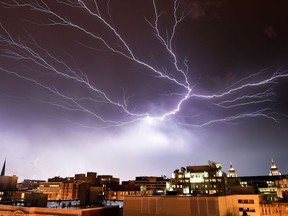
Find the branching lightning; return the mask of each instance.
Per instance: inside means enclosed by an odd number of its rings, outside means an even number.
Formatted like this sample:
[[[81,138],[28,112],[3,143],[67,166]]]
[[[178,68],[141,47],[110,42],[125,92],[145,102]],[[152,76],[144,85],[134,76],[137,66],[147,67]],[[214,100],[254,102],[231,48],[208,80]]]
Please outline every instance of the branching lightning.
[[[182,89],[181,94],[175,93],[179,96],[176,105],[172,108],[165,109],[161,114],[153,115],[148,111],[143,112],[129,106],[131,96],[124,93],[121,100],[116,99],[96,86],[84,72],[77,70],[64,61],[58,58],[42,46],[28,32],[29,40],[15,39],[6,27],[4,23],[0,23],[1,30],[0,39],[1,58],[12,60],[16,62],[27,62],[31,65],[42,69],[46,73],[60,78],[89,90],[89,94],[80,96],[72,95],[54,86],[53,82],[49,83],[41,80],[36,70],[26,73],[10,68],[6,65],[0,66],[0,71],[20,78],[46,90],[61,99],[46,102],[68,111],[79,111],[87,114],[99,121],[103,128],[121,126],[144,120],[162,120],[183,114],[184,106],[195,99],[207,103],[220,109],[229,110],[246,107],[248,111],[244,112],[237,111],[227,116],[216,117],[195,122],[193,117],[201,115],[201,113],[190,115],[191,119],[179,123],[185,125],[200,127],[223,122],[234,122],[242,118],[262,117],[278,122],[280,114],[274,112],[265,105],[273,102],[273,91],[271,87],[278,80],[288,78],[288,73],[278,71],[267,77],[263,78],[261,71],[236,82],[228,88],[214,94],[198,94],[196,82],[191,80],[190,72],[188,58],[180,59],[174,50],[177,30],[189,12],[180,10],[181,0],[174,0],[171,10],[172,21],[170,31],[161,32],[159,28],[162,16],[157,5],[157,0],[151,0],[153,16],[146,19],[147,24],[166,54],[172,62],[173,68],[169,68],[169,72],[162,70],[137,56],[135,50],[113,24],[109,3],[106,9],[107,16],[96,1],[72,0],[57,0],[56,3],[69,9],[78,10],[88,15],[103,25],[116,41],[112,42],[103,36],[101,36],[101,32],[95,32],[73,20],[53,7],[47,2],[42,0],[26,1],[12,0],[8,1],[0,1],[0,6],[12,9],[23,9],[42,14],[48,17],[47,22],[33,24],[44,26],[53,26],[63,28],[70,28],[102,44],[109,52],[118,55],[134,64],[147,70],[161,82],[167,82]],[[104,117],[99,111],[95,111],[89,104],[96,105],[105,104],[116,110],[122,118]],[[256,104],[260,106],[255,110],[249,111],[249,107]]]

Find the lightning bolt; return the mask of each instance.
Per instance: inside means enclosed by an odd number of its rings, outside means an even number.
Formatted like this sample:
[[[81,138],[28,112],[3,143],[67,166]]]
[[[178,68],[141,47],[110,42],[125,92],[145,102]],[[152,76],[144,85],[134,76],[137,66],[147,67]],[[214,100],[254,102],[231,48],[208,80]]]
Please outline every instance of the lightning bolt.
[[[279,70],[271,75],[267,75],[264,70],[246,77],[236,82],[228,88],[214,94],[198,94],[197,89],[198,83],[191,81],[188,58],[180,59],[174,51],[177,31],[178,27],[188,14],[188,11],[181,11],[181,0],[172,0],[171,15],[171,30],[161,31],[159,26],[162,18],[161,10],[157,7],[157,0],[151,0],[151,6],[153,10],[153,17],[145,20],[163,50],[169,57],[169,61],[172,62],[173,68],[169,68],[169,72],[164,69],[160,70],[156,67],[138,56],[133,48],[124,38],[113,24],[109,3],[106,6],[106,11],[101,11],[101,7],[96,0],[88,2],[81,0],[74,1],[70,0],[63,1],[57,0],[56,3],[66,8],[80,11],[104,26],[107,32],[113,36],[114,41],[102,36],[100,32],[93,31],[58,10],[47,1],[40,0],[26,1],[11,0],[7,1],[0,1],[1,7],[12,9],[22,9],[48,16],[46,23],[34,23],[35,25],[70,28],[102,44],[108,51],[125,59],[147,70],[161,82],[165,81],[182,89],[181,93],[172,93],[180,96],[175,106],[156,115],[152,115],[149,111],[143,112],[129,106],[132,96],[123,92],[123,99],[115,99],[92,83],[87,75],[80,70],[76,70],[70,65],[54,55],[37,43],[33,36],[27,33],[28,39],[15,39],[4,24],[0,23],[1,30],[0,38],[1,58],[28,63],[43,71],[44,76],[49,74],[79,86],[89,91],[89,94],[80,96],[69,94],[43,79],[37,69],[32,68],[28,74],[5,66],[0,66],[1,71],[7,73],[34,84],[61,99],[53,98],[49,101],[44,102],[68,111],[74,111],[86,113],[101,123],[101,128],[124,126],[138,121],[149,120],[157,120],[161,121],[179,116],[184,106],[194,100],[198,100],[220,109],[231,110],[245,106],[249,108],[251,105],[273,103],[273,90],[271,86],[281,79],[288,78],[288,72]],[[275,113],[272,109],[265,107],[256,110],[232,114],[228,116],[205,120],[199,123],[195,123],[194,118],[200,117],[201,113],[186,117],[186,121],[179,124],[200,127],[222,122],[234,122],[238,119],[260,117],[279,122],[280,113]],[[92,103],[94,107],[100,104],[105,104],[116,110],[121,115],[121,119],[101,116],[101,113],[90,107]],[[89,45],[81,44],[88,48],[95,49]]]

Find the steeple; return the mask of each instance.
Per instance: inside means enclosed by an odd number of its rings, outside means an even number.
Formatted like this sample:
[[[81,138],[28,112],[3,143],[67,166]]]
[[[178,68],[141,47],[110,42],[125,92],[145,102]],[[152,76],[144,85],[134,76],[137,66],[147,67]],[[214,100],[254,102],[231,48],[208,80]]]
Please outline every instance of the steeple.
[[[273,159],[271,161],[271,166],[269,174],[270,176],[281,175],[281,174],[278,168],[277,168],[275,163]]]
[[[6,162],[6,157],[4,161],[4,162],[1,173],[1,176],[5,176],[5,172]]]
[[[230,163],[230,167],[228,173],[228,177],[237,177],[237,173],[234,168],[231,162]]]

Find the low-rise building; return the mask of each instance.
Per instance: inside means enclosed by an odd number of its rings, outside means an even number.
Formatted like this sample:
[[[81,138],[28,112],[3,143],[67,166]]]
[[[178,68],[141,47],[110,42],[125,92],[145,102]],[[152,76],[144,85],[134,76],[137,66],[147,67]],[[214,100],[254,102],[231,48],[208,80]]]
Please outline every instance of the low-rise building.
[[[123,190],[124,188],[128,189],[129,187],[133,189],[131,190],[137,191],[134,189],[140,190],[143,194],[144,195],[144,191],[147,195],[147,193],[152,194],[165,194],[167,186],[167,183],[171,182],[170,181],[170,180],[163,176],[139,176],[135,178],[135,180],[124,181],[123,180],[122,185]]]
[[[48,216],[48,215],[53,216],[92,216],[90,215],[97,216],[119,216],[121,211],[118,206],[100,207],[81,209],[56,208],[31,207],[27,207],[11,205],[0,205],[0,215],[3,216],[19,215],[23,216],[27,215]]]
[[[41,182],[36,190],[42,193],[47,194],[48,200],[58,200],[63,198],[62,191],[63,193],[64,183],[62,182]]]
[[[224,196],[131,196],[125,197],[123,207],[123,216],[133,216],[138,215],[153,216],[155,215],[160,216],[171,215],[175,216],[192,215],[204,216],[211,215],[217,216],[236,215],[242,215],[245,210],[249,216],[259,216],[260,214],[259,200],[261,199],[261,195],[228,195]]]
[[[5,173],[6,164],[6,160],[5,160],[1,171],[0,180],[0,201],[3,202],[8,202],[13,201],[14,198],[13,197],[16,190],[17,192],[17,185],[18,177],[14,175],[12,176],[6,176]]]

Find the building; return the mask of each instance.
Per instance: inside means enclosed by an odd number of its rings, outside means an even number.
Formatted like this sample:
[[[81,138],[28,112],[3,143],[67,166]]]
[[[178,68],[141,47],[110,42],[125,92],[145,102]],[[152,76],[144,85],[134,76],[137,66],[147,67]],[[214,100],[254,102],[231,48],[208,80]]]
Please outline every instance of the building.
[[[9,202],[14,200],[13,196],[15,192],[16,190],[17,192],[17,185],[18,177],[14,175],[12,176],[7,176],[5,175],[6,163],[6,158],[5,160],[1,171],[0,180],[0,201],[3,202]]]
[[[48,195],[46,194],[35,192],[30,191],[25,193],[24,206],[31,207],[47,207],[47,205]]]
[[[273,159],[272,160],[271,165],[269,173],[270,176],[281,175],[281,173],[278,168],[277,168],[275,163]]]
[[[0,205],[0,214],[1,216],[22,215],[24,216],[29,215],[37,215],[49,216],[47,215],[54,216],[93,216],[119,216],[121,211],[120,210],[118,206],[100,207],[85,209],[76,209],[58,208],[54,208],[32,207],[28,207],[9,205]]]
[[[95,172],[87,172],[87,174],[77,174],[73,177],[69,177],[63,178],[59,177],[49,178],[47,183],[40,183],[38,190],[48,195],[48,199],[66,200],[70,200],[79,199],[82,206],[89,205],[99,205],[103,199],[109,199],[112,197],[104,197],[112,195],[107,191],[113,191],[119,189],[119,178],[115,178],[111,175],[99,175]]]
[[[86,176],[86,174],[77,174],[76,173],[74,177],[68,177],[64,178],[58,177],[50,178],[49,177],[48,182],[40,184],[38,190],[46,194],[48,194],[48,199],[51,200],[69,200],[80,199],[80,204],[81,204],[85,205],[89,203],[89,197],[90,187],[95,186],[96,184],[96,178],[97,174],[94,172],[88,172]]]
[[[104,194],[105,199],[110,200],[114,200],[123,201],[125,197],[130,196],[139,196],[152,195],[152,193],[150,193],[150,191],[131,190],[119,190],[117,191],[105,191]]]
[[[171,182],[170,181],[170,180],[163,176],[159,177],[160,176],[139,176],[134,179],[136,180],[122,181],[122,186],[123,190],[125,187],[127,191],[128,188],[132,188],[132,190],[135,190],[136,189],[141,191],[142,192],[146,191],[144,192],[151,194],[165,194],[166,190],[167,183]]]
[[[118,178],[116,178],[111,175],[98,175],[97,180],[97,184],[98,186],[102,186],[104,191],[115,190],[119,187],[120,183],[120,179]]]
[[[183,167],[179,170],[178,168],[173,172],[170,184],[167,185],[167,190],[176,192],[177,194],[196,195],[225,195],[230,193],[228,185],[226,173],[221,171],[222,165],[211,161],[209,160],[208,165],[192,166]]]
[[[273,216],[280,216],[278,215],[284,216],[288,216],[288,204],[287,202],[285,203],[278,203],[264,204],[260,204],[260,215],[262,216],[266,215]]]
[[[260,207],[259,203],[261,199],[261,195],[224,195],[222,196],[131,196],[125,197],[123,207],[123,216],[133,216],[137,215],[154,216],[162,216],[171,215],[175,216],[192,215],[204,216],[211,215],[217,216],[238,215],[242,215],[245,210],[249,216],[260,216]]]
[[[132,180],[126,181],[122,181],[122,184],[117,186],[112,189],[114,190],[105,190],[104,193],[104,198],[110,200],[122,200],[127,196],[132,196],[151,195],[155,194],[160,195],[162,195],[166,193],[166,185],[171,181],[164,176],[158,177],[160,176],[139,176]]]
[[[268,175],[266,176],[243,176],[239,177],[241,186],[244,188],[249,187],[254,189],[254,193],[259,193],[265,195],[267,204],[268,203],[278,201],[279,197],[282,198],[282,191],[286,192],[287,188],[282,185],[283,181],[285,185],[285,183],[287,178],[285,175]],[[281,188],[280,184],[281,185],[283,186]]]
[[[244,211],[248,216],[263,216],[267,215],[274,216],[288,216],[288,203],[281,203],[277,202],[268,204],[263,204],[264,195],[258,194],[242,194],[240,195],[208,196],[129,196],[125,197],[124,201],[123,216],[133,216],[137,215],[154,216],[162,216],[171,215],[175,216],[192,215],[204,216],[211,215],[217,216],[238,215],[243,215]]]
[[[40,180],[28,179],[24,179],[23,182],[18,183],[17,185],[18,189],[23,190],[33,190],[38,188],[40,183],[47,182],[44,180]]]
[[[63,182],[41,182],[36,190],[42,193],[47,195],[47,199],[50,200],[59,200],[63,198],[63,193],[62,193],[65,187]],[[64,200],[66,200],[65,198]]]
[[[275,181],[275,185],[277,188],[277,197],[278,197],[284,202],[288,202],[288,179],[286,174],[286,178],[281,178],[283,179],[277,180]]]
[[[233,166],[231,162],[230,161],[230,165],[227,176],[227,177],[231,178],[230,177],[234,178],[237,177],[237,173]]]

